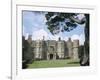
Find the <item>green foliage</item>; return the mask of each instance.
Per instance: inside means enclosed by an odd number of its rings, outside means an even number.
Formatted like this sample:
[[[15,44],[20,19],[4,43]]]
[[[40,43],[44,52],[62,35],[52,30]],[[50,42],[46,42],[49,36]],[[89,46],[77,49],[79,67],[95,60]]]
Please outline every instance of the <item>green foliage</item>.
[[[22,66],[23,70],[25,68],[27,68],[27,64],[32,62],[34,57],[33,54],[31,44],[29,44],[27,40],[26,41],[24,36],[22,36]]]
[[[74,13],[66,13],[52,12],[47,12],[49,13],[45,14],[45,16],[47,20],[46,24],[48,25],[48,28],[52,34],[56,34],[60,32],[60,31],[64,32],[65,31],[70,31],[74,29],[74,27],[75,29],[77,25],[75,21],[70,18],[72,16],[78,15]]]

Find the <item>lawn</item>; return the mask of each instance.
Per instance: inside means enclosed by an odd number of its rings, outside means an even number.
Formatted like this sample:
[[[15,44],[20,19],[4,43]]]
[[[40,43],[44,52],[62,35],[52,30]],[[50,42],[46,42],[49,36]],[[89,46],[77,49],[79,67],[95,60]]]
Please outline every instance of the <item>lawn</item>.
[[[35,61],[31,63],[33,64],[28,64],[28,68],[46,68],[59,67],[67,67],[80,66],[79,61],[79,60],[65,59],[63,60],[47,60]]]

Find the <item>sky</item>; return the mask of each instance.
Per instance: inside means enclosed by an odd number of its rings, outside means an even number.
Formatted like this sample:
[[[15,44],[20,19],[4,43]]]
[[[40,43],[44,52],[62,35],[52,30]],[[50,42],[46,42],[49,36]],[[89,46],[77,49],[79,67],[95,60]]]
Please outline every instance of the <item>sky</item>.
[[[69,37],[70,39],[71,37],[72,41],[76,39],[80,39],[79,40],[80,45],[83,45],[85,40],[84,30],[84,26],[86,25],[82,24],[84,25],[78,25],[76,28],[69,32],[65,31],[66,32],[61,32],[58,34],[54,35],[53,36],[47,28],[47,25],[44,23],[46,23],[45,12],[41,12],[37,11],[39,12],[35,11],[23,11],[23,20],[22,18],[23,22],[23,26],[22,24],[23,30],[23,34],[25,37],[26,40],[28,37],[28,35],[32,35],[32,40],[42,40],[44,35],[46,41],[47,40],[56,40],[57,41],[59,37],[63,40],[67,41]],[[78,19],[80,19],[84,18],[84,14],[80,14],[76,17],[78,17]]]

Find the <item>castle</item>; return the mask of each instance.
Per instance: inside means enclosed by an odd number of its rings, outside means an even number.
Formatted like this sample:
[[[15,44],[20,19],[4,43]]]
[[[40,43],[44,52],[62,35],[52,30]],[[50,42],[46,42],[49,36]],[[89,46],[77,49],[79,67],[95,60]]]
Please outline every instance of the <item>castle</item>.
[[[78,59],[79,57],[78,56],[79,52],[78,54],[79,50],[79,40],[73,40],[73,43],[70,37],[68,40],[68,41],[61,40],[61,38],[58,39],[58,41],[54,40],[44,40],[44,36],[42,40],[32,40],[32,38],[30,35],[27,40],[28,42],[29,43],[30,43],[32,48],[32,52],[34,55],[34,59],[45,60],[50,60],[61,59],[65,59],[69,58],[74,59]]]

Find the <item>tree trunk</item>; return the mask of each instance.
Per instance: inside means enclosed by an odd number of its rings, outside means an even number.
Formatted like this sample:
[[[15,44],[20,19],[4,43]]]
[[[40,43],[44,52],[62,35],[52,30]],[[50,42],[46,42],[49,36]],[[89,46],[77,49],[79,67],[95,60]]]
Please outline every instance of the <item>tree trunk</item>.
[[[81,59],[80,62],[81,66],[89,66],[90,63],[89,58],[89,14],[85,14],[86,18],[86,24],[84,32],[85,30],[85,36],[84,49],[84,54]]]

